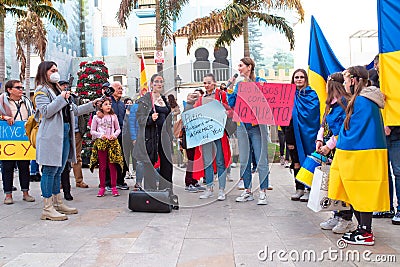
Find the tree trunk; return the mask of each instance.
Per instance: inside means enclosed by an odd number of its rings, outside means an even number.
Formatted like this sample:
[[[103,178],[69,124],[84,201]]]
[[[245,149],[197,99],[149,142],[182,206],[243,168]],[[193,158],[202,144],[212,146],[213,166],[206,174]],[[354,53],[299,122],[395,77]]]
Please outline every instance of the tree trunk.
[[[155,8],[156,16],[156,51],[162,51],[163,49],[163,43],[161,33],[161,27],[160,4],[160,0],[156,0],[156,10]],[[157,63],[157,72],[161,75],[162,75],[163,69],[163,64],[161,63]]]
[[[244,57],[250,57],[249,40],[249,34],[248,21],[248,17],[246,17],[243,22],[243,32],[244,50]]]
[[[25,85],[26,95],[29,99],[30,97],[30,63],[31,47],[30,42],[27,43],[26,52],[26,59],[25,76]]]
[[[0,92],[3,92],[2,88],[4,88],[5,74],[5,48],[4,29],[4,24],[5,16],[0,14]]]
[[[80,11],[79,15],[80,31],[80,56],[82,57],[86,57],[87,55],[86,47],[85,28],[85,18],[84,14],[85,6],[85,0],[79,0],[79,5]]]

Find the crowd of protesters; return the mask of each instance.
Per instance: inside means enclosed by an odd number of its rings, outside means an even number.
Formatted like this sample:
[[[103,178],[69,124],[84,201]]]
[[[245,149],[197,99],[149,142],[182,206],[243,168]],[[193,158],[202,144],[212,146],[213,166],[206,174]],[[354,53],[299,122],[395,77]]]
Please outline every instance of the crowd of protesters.
[[[129,190],[125,178],[136,178],[133,189],[156,190],[173,189],[173,143],[177,142],[186,150],[187,162],[185,177],[185,189],[192,193],[202,192],[199,199],[214,199],[214,181],[218,180],[217,200],[222,201],[226,199],[226,179],[231,180],[230,169],[240,162],[239,183],[243,193],[236,197],[236,202],[254,201],[252,175],[257,170],[259,181],[258,205],[267,205],[267,190],[272,188],[269,183],[268,148],[268,125],[238,122],[236,133],[230,136],[225,130],[221,138],[193,148],[183,147],[184,127],[179,119],[181,110],[174,95],[164,96],[164,77],[156,73],[150,78],[149,89],[141,90],[136,99],[122,98],[122,85],[118,82],[104,84],[102,90],[112,88],[114,93],[109,97],[103,97],[84,104],[79,97],[67,90],[70,84],[60,80],[56,62],[44,61],[39,66],[35,80],[36,90],[32,101],[24,96],[22,84],[19,80],[10,80],[5,85],[5,91],[0,97],[0,119],[11,125],[18,121],[25,121],[34,113],[36,121],[40,122],[36,142],[36,160],[2,160],[2,177],[5,196],[4,204],[13,204],[13,174],[16,166],[19,171],[19,179],[24,201],[34,202],[35,198],[29,194],[29,181],[40,181],[41,193],[44,201],[41,219],[65,220],[69,214],[76,214],[79,210],[68,206],[63,202],[60,192],[62,187],[65,200],[73,201],[69,176],[72,167],[77,187],[86,188],[90,187],[83,181],[81,152],[83,137],[87,129],[88,123],[86,118],[90,117],[90,132],[94,140],[90,164],[91,172],[98,166],[99,180],[98,197],[103,197],[109,190],[113,196],[119,196],[118,190]],[[400,180],[400,126],[384,125],[380,111],[384,106],[384,97],[379,88],[379,61],[376,57],[374,71],[368,72],[364,66],[349,67],[342,73],[332,73],[326,80],[327,100],[321,103],[313,88],[309,85],[307,72],[303,69],[294,70],[291,82],[296,87],[292,116],[289,126],[279,127],[280,163],[294,171],[295,193],[290,197],[292,201],[309,202],[310,190],[316,190],[296,179],[299,172],[308,156],[315,152],[328,157],[331,163],[329,178],[329,197],[336,200],[343,200],[351,206],[350,210],[333,212],[333,216],[320,224],[321,228],[343,235],[342,239],[349,244],[373,245],[372,218],[392,218],[393,224],[400,225],[400,211],[395,212],[394,193],[396,193],[399,208]],[[217,101],[225,108],[227,118],[233,117],[239,87],[241,82],[254,82],[262,85],[266,81],[255,75],[255,61],[248,57],[240,59],[238,70],[241,78],[238,83],[235,76],[219,87],[213,73],[206,74],[203,78],[204,91],[200,89],[188,94],[183,112]],[[320,119],[320,106],[327,107]],[[235,142],[238,152],[233,154]],[[132,161],[133,171],[128,171]],[[352,222],[354,214],[357,225]]]

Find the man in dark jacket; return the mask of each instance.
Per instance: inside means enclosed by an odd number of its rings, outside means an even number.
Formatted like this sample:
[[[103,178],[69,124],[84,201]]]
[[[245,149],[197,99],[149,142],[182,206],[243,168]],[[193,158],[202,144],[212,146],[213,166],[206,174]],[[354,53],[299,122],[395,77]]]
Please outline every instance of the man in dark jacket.
[[[123,90],[122,86],[120,82],[113,82],[112,84],[111,82],[111,87],[115,90],[112,96],[111,95],[112,104],[112,108],[115,114],[117,115],[119,124],[121,130],[122,132],[125,114],[126,110],[123,101],[121,101],[122,93],[123,95]],[[126,165],[126,161],[124,157],[124,167],[122,170],[121,167],[117,165],[117,188],[123,190],[128,190],[129,188],[125,182],[124,180],[126,173],[128,169]],[[118,141],[121,147],[123,149],[122,135],[121,133],[118,137]]]

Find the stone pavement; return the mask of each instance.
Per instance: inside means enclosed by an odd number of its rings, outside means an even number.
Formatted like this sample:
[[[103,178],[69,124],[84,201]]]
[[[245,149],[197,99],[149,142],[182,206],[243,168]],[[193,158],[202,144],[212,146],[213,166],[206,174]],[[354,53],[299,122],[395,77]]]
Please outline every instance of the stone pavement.
[[[400,249],[399,226],[392,225],[390,219],[374,219],[373,228],[376,238],[376,246],[370,247],[350,246],[342,251],[337,248],[336,243],[340,235],[336,235],[329,231],[320,230],[319,223],[329,217],[330,213],[315,213],[307,208],[305,203],[295,202],[288,200],[294,189],[293,180],[287,169],[277,164],[272,164],[270,179],[274,189],[268,192],[268,206],[257,206],[255,201],[244,203],[236,203],[234,199],[242,193],[234,187],[237,182],[227,182],[228,192],[226,201],[215,201],[216,196],[211,201],[198,199],[199,194],[185,192],[183,186],[184,170],[174,167],[175,192],[179,195],[181,209],[168,214],[138,213],[131,212],[127,208],[128,191],[120,191],[121,197],[111,197],[110,193],[101,199],[96,197],[98,181],[96,171],[93,175],[85,168],[84,173],[85,181],[90,185],[90,189],[73,188],[72,193],[75,199],[67,204],[79,208],[79,214],[69,216],[68,221],[58,222],[40,220],[42,204],[39,183],[31,183],[31,194],[38,200],[34,203],[22,202],[22,192],[13,192],[15,204],[7,206],[0,202],[0,266],[249,266],[331,266],[340,264],[344,266],[399,266],[398,263],[378,263],[364,261],[362,253],[374,260],[379,256],[382,260],[393,261],[388,255],[394,255],[400,262]],[[315,251],[317,259],[324,255],[324,261],[314,261],[302,260],[306,254]],[[258,256],[265,259],[265,253],[258,252],[267,248],[269,257],[264,262]],[[361,262],[351,260],[356,253],[360,253]],[[233,177],[238,177],[239,168],[232,169]],[[131,187],[135,180],[126,180]],[[5,197],[1,191],[0,197],[2,201]],[[276,251],[271,260],[272,249]],[[299,260],[295,260],[299,252]],[[19,187],[18,180],[14,183]]]

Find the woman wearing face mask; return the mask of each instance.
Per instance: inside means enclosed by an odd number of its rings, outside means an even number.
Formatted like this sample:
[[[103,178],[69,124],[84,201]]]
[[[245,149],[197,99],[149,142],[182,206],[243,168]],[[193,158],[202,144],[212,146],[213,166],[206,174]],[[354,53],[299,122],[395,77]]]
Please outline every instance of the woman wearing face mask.
[[[139,126],[137,137],[134,149],[134,157],[143,164],[144,174],[144,189],[157,189],[156,177],[159,177],[159,189],[162,190],[168,188],[172,190],[172,142],[173,138],[172,129],[172,116],[171,109],[166,98],[162,95],[164,80],[160,74],[155,74],[151,77],[150,84],[152,91],[147,93],[137,101],[138,107],[136,115]],[[160,161],[160,169],[159,174],[153,167],[158,160]]]
[[[240,196],[236,198],[236,202],[245,202],[254,200],[251,190],[252,178],[251,166],[252,160],[252,151],[253,149],[259,175],[260,190],[257,205],[267,205],[267,200],[266,191],[269,186],[268,148],[268,130],[267,125],[263,125],[248,123],[241,123],[237,128],[237,134],[239,149],[239,159],[241,163],[240,170],[240,177],[243,178],[245,191]],[[255,62],[250,57],[245,57],[240,60],[238,67],[238,69],[245,82],[265,82],[261,78],[255,76]],[[228,94],[228,100],[229,104],[232,108],[235,106],[238,89],[238,83],[231,94]],[[232,78],[229,82],[233,82]]]
[[[60,79],[56,63],[49,61],[44,61],[39,64],[35,82],[36,87],[34,100],[36,104],[36,109],[35,120],[40,121],[36,144],[36,161],[43,166],[41,185],[42,196],[44,197],[44,206],[41,219],[58,220],[65,220],[68,218],[63,214],[76,214],[78,211],[63,204],[60,189],[61,174],[65,166],[67,160],[76,163],[75,152],[74,121],[75,117],[95,110],[95,103],[93,102],[78,106],[69,101],[70,91],[61,91],[58,83]]]
[[[354,231],[343,235],[342,240],[349,244],[374,245],[374,236],[372,232],[372,211],[389,210],[390,203],[389,198],[388,171],[388,163],[385,133],[380,108],[384,108],[384,97],[377,87],[373,86],[367,87],[368,81],[368,71],[363,66],[353,66],[343,72],[346,91],[350,92],[352,96],[346,109],[346,116],[344,124],[339,133],[335,156],[330,171],[328,197],[332,199],[341,200],[351,204],[358,222],[358,228]]]
[[[292,163],[290,168],[294,170],[294,177],[296,177],[306,157],[315,151],[315,142],[320,125],[320,103],[316,92],[309,86],[307,72],[303,69],[297,69],[293,74],[291,83],[296,85],[296,89],[292,118],[289,125],[286,129],[285,136]],[[296,188],[295,194],[291,196],[291,200],[298,201],[307,202],[309,197],[309,190],[305,191],[305,185],[295,180]]]

